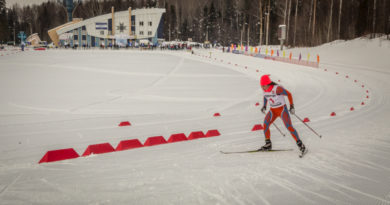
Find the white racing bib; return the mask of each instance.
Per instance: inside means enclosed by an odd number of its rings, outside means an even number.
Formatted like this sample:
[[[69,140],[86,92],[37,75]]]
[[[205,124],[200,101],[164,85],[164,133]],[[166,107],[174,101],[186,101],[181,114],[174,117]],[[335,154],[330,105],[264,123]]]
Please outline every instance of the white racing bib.
[[[279,86],[278,85],[274,85],[272,90],[269,92],[264,92],[264,96],[267,100],[268,101],[271,108],[275,108],[283,106],[286,104],[285,101],[285,99],[283,95],[278,95],[277,96],[276,91]]]

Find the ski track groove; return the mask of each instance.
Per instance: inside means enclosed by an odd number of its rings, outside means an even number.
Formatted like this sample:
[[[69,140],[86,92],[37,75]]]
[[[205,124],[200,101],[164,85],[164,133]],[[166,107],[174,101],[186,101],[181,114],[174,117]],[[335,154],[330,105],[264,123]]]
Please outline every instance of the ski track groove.
[[[317,184],[321,184],[321,186],[325,186],[331,190],[336,192],[352,200],[353,198],[352,196],[335,188],[328,183],[326,183],[330,180],[326,179],[323,179],[319,176],[315,176],[315,175],[309,172],[305,172],[297,169],[287,168],[290,171],[287,173],[290,173],[301,179],[306,180],[310,179],[310,181],[317,182]],[[324,170],[325,167],[319,169],[318,168],[314,170],[318,171],[323,174],[328,175]],[[337,203],[335,204],[338,204],[342,202],[338,200],[337,200],[336,199]],[[281,169],[279,167],[279,170],[281,170]],[[286,170],[282,170],[284,171]]]
[[[15,177],[14,181],[13,179],[12,182],[4,187],[4,189],[0,191],[0,199],[4,194],[5,193],[10,189],[8,188],[12,187],[22,176],[21,172],[20,174],[17,175],[19,176]]]

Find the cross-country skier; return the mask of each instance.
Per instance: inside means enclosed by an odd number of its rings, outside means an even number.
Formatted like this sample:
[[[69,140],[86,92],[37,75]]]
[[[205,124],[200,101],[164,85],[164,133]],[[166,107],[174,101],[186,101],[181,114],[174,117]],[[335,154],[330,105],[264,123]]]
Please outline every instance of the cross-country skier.
[[[270,138],[270,125],[274,122],[276,118],[281,117],[286,127],[289,131],[296,142],[302,155],[306,153],[306,149],[304,145],[300,139],[298,134],[296,130],[292,125],[291,119],[289,113],[295,114],[295,111],[292,96],[290,92],[272,81],[268,75],[263,75],[260,80],[260,84],[264,92],[264,104],[261,110],[264,114],[267,108],[267,102],[269,102],[270,107],[270,111],[266,115],[264,121],[264,125],[265,145],[258,150],[263,151],[267,151],[272,149],[272,144]],[[286,104],[284,96],[287,96],[290,104],[290,108],[288,111]]]

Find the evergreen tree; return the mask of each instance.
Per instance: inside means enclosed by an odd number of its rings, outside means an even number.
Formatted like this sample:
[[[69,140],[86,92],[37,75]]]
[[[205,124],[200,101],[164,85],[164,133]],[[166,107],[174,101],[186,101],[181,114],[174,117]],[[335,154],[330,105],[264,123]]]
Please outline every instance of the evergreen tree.
[[[0,43],[3,42],[7,41],[8,39],[9,34],[8,25],[6,10],[6,4],[5,0],[0,0],[0,34]]]

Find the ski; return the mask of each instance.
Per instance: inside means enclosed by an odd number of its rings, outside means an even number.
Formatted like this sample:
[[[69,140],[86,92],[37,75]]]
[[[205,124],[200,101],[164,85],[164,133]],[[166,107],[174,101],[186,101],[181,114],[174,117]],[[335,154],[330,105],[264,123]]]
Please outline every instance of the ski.
[[[308,151],[307,147],[304,151],[305,152],[300,152],[299,155],[300,158],[303,158],[305,154],[306,155]]]
[[[293,149],[277,149],[267,150],[263,150],[255,149],[257,150],[253,150],[239,151],[219,151],[223,154],[232,154],[247,153],[265,152],[276,152],[289,151],[293,151]]]

